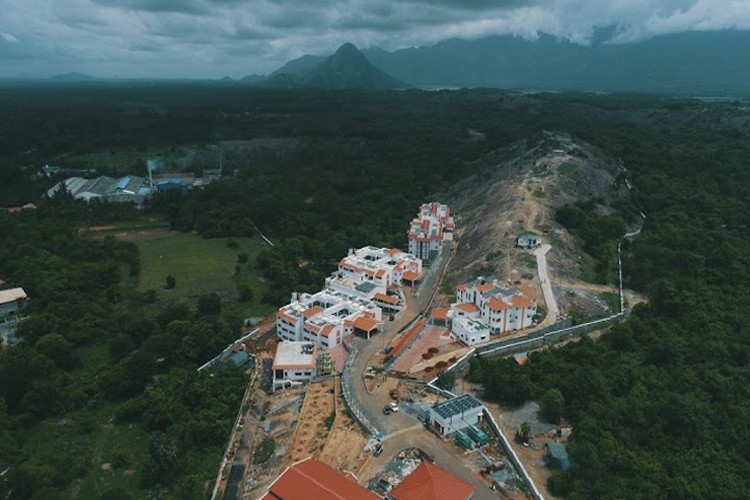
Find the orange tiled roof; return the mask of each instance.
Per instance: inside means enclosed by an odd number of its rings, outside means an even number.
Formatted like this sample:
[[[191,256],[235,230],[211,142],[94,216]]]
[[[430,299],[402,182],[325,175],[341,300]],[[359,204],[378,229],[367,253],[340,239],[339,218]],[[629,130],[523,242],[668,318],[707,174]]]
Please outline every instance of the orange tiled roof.
[[[419,274],[413,271],[407,271],[402,274],[403,279],[410,281],[415,281],[419,276]]]
[[[365,316],[360,316],[354,320],[353,326],[357,328],[366,332],[370,331],[377,327],[378,321],[373,318]]]
[[[314,306],[309,308],[303,312],[303,316],[307,318],[311,317],[323,312],[325,310],[321,307],[317,306]]]
[[[441,320],[446,320],[447,318],[448,309],[446,308],[434,308],[432,311],[432,316],[434,319]]]
[[[292,465],[283,472],[270,487],[263,500],[308,500],[312,499],[329,500],[347,500],[351,499],[374,500],[381,498],[361,486],[348,474],[338,471],[312,457]]]
[[[480,311],[479,310],[479,309],[475,304],[471,303],[461,303],[455,307],[467,313],[471,313]]]
[[[512,306],[519,308],[527,308],[532,306],[534,304],[529,298],[518,295],[515,295],[512,299]]]
[[[478,285],[476,288],[477,291],[481,293],[491,290],[495,287],[493,284],[489,283],[484,283],[486,284]]]
[[[507,303],[496,297],[489,298],[488,304],[489,308],[494,311],[502,311],[508,309],[509,305]]]
[[[397,297],[391,296],[381,293],[375,293],[374,298],[381,301],[390,304],[394,304],[392,305],[398,304],[399,300]]]
[[[465,500],[471,497],[475,490],[474,486],[450,474],[438,466],[429,462],[423,462],[396,487],[390,492],[390,496],[396,500]]]

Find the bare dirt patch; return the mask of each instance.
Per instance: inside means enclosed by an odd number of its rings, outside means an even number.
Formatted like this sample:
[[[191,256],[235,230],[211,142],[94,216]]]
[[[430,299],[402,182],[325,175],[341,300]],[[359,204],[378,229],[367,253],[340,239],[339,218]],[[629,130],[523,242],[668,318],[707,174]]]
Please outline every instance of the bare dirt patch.
[[[312,456],[318,457],[323,450],[329,431],[326,421],[334,415],[334,379],[322,382],[310,384],[305,399],[290,447],[284,461],[285,466]]]
[[[340,387],[340,379],[336,377],[336,416],[319,459],[337,470],[348,470],[356,474],[363,461],[362,452],[367,441],[366,437],[357,423],[347,415]]]

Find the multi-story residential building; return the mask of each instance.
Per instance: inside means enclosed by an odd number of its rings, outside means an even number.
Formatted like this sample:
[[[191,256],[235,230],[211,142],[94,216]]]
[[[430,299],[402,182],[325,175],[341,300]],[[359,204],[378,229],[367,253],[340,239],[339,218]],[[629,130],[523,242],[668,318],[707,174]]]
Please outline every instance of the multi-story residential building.
[[[451,241],[455,225],[448,206],[437,202],[422,204],[416,218],[411,221],[408,233],[408,252],[423,260],[430,260],[435,258],[440,252],[445,241]]]
[[[404,280],[412,282],[418,280],[422,273],[422,260],[398,249],[377,248],[372,246],[367,246],[356,250],[350,249],[348,255],[339,261],[337,270],[326,281],[326,287],[332,290],[340,291],[352,295],[372,299],[379,294],[385,294],[390,286],[402,283]]]
[[[531,294],[526,284],[504,287],[494,278],[484,278],[480,277],[470,282],[456,287],[456,303],[452,305],[449,316],[452,321],[452,330],[455,336],[468,345],[472,345],[489,340],[489,333],[499,334],[509,331],[518,330],[532,326],[534,316],[537,310],[536,302],[530,298]]]
[[[291,303],[280,308],[276,315],[277,333],[282,340],[314,342],[325,350],[341,345],[347,336],[358,331],[369,336],[377,330],[382,320],[382,310],[371,301],[335,291],[324,290],[313,294],[293,294]]]
[[[339,261],[338,270],[325,280],[325,289],[314,294],[293,294],[291,303],[284,306],[277,312],[277,333],[282,340],[314,342],[323,349],[330,349],[341,344],[347,336],[356,333],[364,334],[368,337],[380,327],[383,312],[398,312],[404,308],[400,296],[388,288],[406,281],[415,282],[422,275],[422,264],[421,260],[398,249],[379,248],[368,246],[355,250],[350,250],[348,255]]]

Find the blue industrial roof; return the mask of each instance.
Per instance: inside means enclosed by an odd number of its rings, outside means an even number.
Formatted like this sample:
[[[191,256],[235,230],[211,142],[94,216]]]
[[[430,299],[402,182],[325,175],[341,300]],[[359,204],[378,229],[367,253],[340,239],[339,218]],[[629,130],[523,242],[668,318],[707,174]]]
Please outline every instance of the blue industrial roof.
[[[127,176],[122,178],[116,183],[115,189],[121,190],[125,189],[130,182],[130,180],[131,180],[129,176]]]
[[[432,407],[434,411],[443,418],[450,418],[450,417],[481,406],[483,405],[475,398],[469,394],[464,394],[464,395],[436,404]]]

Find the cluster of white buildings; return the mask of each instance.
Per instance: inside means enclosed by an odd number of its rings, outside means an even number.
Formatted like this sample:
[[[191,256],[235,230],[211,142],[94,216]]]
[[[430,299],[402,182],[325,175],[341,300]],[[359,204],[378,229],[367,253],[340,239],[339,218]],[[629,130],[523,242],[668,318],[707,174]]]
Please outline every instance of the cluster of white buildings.
[[[452,334],[467,345],[474,345],[488,341],[491,334],[499,334],[529,327],[533,325],[537,309],[536,301],[531,298],[531,292],[526,284],[504,286],[496,279],[479,277],[473,281],[460,285],[456,289],[456,302],[451,306],[448,316],[452,323]]]
[[[399,293],[388,289],[405,281],[415,282],[422,274],[421,260],[398,249],[379,248],[368,246],[355,250],[350,250],[348,255],[339,261],[337,270],[326,280],[324,289],[314,294],[293,294],[291,302],[278,310],[276,317],[277,333],[282,341],[314,342],[323,349],[330,349],[342,344],[346,337],[357,332],[370,337],[371,333],[378,330],[383,320],[383,312],[398,312],[404,307]]]
[[[408,240],[408,252],[423,260],[432,260],[440,254],[444,241],[452,241],[455,225],[448,206],[437,202],[421,204],[417,217],[412,220],[407,234]]]

